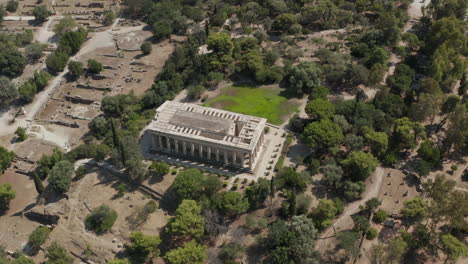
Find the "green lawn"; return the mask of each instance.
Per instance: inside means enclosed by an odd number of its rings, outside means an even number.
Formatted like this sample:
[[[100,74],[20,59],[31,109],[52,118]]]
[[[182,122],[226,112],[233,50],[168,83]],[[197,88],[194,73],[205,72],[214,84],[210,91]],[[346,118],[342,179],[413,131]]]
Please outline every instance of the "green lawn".
[[[286,121],[288,117],[298,109],[298,104],[280,95],[280,89],[257,87],[228,87],[223,89],[221,95],[207,101],[204,105],[205,106],[223,109],[234,112],[266,118],[271,124],[279,125]]]

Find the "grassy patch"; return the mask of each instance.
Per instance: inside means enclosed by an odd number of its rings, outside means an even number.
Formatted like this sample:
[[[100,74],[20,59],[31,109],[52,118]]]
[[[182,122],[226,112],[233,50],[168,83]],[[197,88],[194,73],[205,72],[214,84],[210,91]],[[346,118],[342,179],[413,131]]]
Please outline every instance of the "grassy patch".
[[[280,95],[281,90],[261,87],[228,87],[223,89],[221,94],[205,103],[204,106],[219,108],[234,112],[266,118],[271,123],[277,125],[281,124],[293,113],[297,110],[298,104],[291,101],[285,97]]]

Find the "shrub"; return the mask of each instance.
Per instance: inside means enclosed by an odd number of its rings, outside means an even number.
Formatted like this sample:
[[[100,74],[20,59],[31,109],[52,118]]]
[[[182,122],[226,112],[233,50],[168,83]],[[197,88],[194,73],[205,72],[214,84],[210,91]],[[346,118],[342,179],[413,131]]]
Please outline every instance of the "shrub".
[[[160,243],[161,243],[161,239],[157,236],[153,236],[145,235],[141,232],[132,232],[130,236],[130,240],[132,241],[132,244],[126,246],[130,254],[134,256],[140,261],[142,261],[138,263],[143,263],[147,261],[149,257],[159,256],[159,252],[158,248]]]
[[[44,244],[46,241],[51,231],[48,227],[43,226],[35,229],[30,235],[28,240],[28,244],[31,248],[33,254],[36,254],[40,248],[40,246]]]
[[[16,12],[16,11],[18,7],[18,5],[19,5],[17,0],[10,0],[7,2],[6,9],[7,11],[11,13]]]
[[[35,84],[32,81],[28,80],[19,87],[18,90],[19,95],[20,99],[23,103],[28,103],[32,102],[37,92],[37,88]]]
[[[28,60],[34,62],[38,60],[43,56],[43,52],[45,48],[45,45],[38,42],[36,42],[29,45],[25,48],[25,55]]]
[[[113,21],[114,23],[115,17],[115,16],[114,12],[110,11],[111,12],[106,12],[104,15],[103,21],[103,25],[108,26],[112,25]]]
[[[366,235],[366,239],[371,240],[375,239],[376,238],[378,234],[377,230],[371,227],[367,230]]]
[[[93,59],[89,59],[88,62],[88,71],[93,74],[98,74],[104,70],[103,65],[97,61]]]
[[[386,212],[380,209],[376,212],[375,213],[373,217],[373,221],[376,223],[382,223],[387,219],[387,215]]]
[[[152,47],[151,42],[145,41],[141,46],[140,48],[144,56],[145,55],[149,55],[151,53],[152,49]]]
[[[85,219],[85,226],[87,230],[91,230],[98,234],[102,234],[105,233],[111,229],[114,223],[117,218],[117,212],[109,207],[105,205],[101,205],[93,210]]]
[[[82,179],[87,173],[87,169],[86,169],[85,165],[83,165],[79,167],[75,170],[75,174],[74,181]]]
[[[53,189],[57,192],[61,194],[66,193],[70,189],[71,183],[71,177],[73,173],[74,169],[72,164],[68,161],[63,160],[57,163],[50,172],[49,182]]]
[[[84,72],[83,64],[81,62],[75,61],[70,61],[68,65],[69,70],[70,74],[71,77],[75,80],[79,78]]]
[[[26,129],[21,127],[18,127],[15,132],[16,137],[17,136],[19,141],[21,142],[27,139],[28,137],[27,132],[26,134]]]
[[[119,192],[115,195],[118,197],[123,197],[124,195],[127,190],[127,185],[123,183],[121,184],[119,184],[116,189]]]
[[[46,60],[46,65],[48,70],[53,73],[56,74],[63,71],[66,65],[69,58],[69,56],[67,53],[60,51],[56,51],[48,56]]]
[[[16,193],[11,184],[7,183],[5,184],[0,184],[0,211],[7,209],[8,209],[10,201],[16,197]]]

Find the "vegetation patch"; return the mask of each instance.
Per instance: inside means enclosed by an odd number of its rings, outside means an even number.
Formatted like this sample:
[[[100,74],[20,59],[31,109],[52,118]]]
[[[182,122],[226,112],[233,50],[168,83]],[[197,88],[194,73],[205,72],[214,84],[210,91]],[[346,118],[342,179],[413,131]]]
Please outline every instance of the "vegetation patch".
[[[208,101],[205,106],[220,108],[225,110],[266,118],[271,124],[279,125],[283,123],[286,119],[289,116],[298,109],[298,104],[292,102],[280,94],[282,90],[262,87],[229,87],[224,89],[220,95]]]

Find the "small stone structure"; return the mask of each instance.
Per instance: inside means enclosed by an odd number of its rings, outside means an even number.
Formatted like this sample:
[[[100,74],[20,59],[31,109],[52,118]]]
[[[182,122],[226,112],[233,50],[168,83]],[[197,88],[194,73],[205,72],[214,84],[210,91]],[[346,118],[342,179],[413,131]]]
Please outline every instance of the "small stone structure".
[[[149,136],[149,146],[143,146],[150,152],[161,152],[176,156],[181,156],[188,159],[195,159],[222,164],[224,166],[240,168],[253,171],[259,158],[264,140],[264,130],[266,123],[266,119],[187,103],[181,103],[173,101],[167,101],[158,108],[154,119],[147,127],[144,132],[145,136]]]

